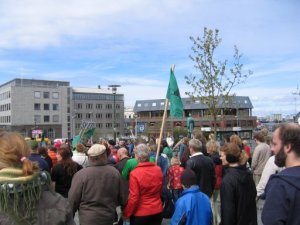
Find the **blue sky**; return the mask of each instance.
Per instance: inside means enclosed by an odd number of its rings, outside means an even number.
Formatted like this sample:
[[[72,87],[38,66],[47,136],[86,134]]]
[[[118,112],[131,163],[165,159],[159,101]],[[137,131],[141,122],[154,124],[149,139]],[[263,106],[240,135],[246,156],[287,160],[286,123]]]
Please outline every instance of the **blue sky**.
[[[182,96],[190,89],[183,77],[194,72],[190,56],[192,44],[188,36],[202,36],[204,27],[219,29],[222,42],[218,50],[217,59],[232,59],[234,44],[243,54],[244,69],[250,69],[255,73],[233,91],[237,94],[249,96],[254,106],[253,114],[258,116],[276,113],[292,114],[300,110],[300,96],[291,95],[296,91],[300,76],[300,1],[294,0],[141,0],[112,1],[90,0],[0,0],[0,84],[15,78],[28,78],[70,81],[72,86],[79,87],[105,87],[111,84],[118,84],[122,86],[119,90],[125,95],[125,106],[133,106],[136,100],[159,98],[165,98],[171,64],[176,64],[175,73]]]

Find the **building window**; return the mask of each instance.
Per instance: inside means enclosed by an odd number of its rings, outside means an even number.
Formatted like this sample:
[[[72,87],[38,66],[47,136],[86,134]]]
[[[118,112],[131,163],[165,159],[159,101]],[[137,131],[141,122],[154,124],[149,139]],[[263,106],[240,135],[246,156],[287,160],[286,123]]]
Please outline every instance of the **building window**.
[[[111,113],[107,113],[106,115],[106,119],[111,119],[112,118],[112,114]]]
[[[44,104],[44,110],[50,110],[50,105],[48,104]]]
[[[82,113],[77,113],[76,116],[76,118],[81,119],[82,119]]]
[[[54,99],[58,99],[59,97],[59,93],[57,92],[53,92],[52,95],[53,100]]]
[[[59,109],[59,105],[57,104],[53,104],[52,106],[54,111],[60,110]]]
[[[164,102],[160,102],[160,105],[163,106],[164,106]]]
[[[156,102],[154,102],[153,101],[152,106],[156,106]]]
[[[112,123],[106,123],[106,128],[112,128]]]
[[[53,115],[52,120],[54,122],[59,122],[59,115]]]
[[[86,109],[93,109],[93,104],[87,103],[86,105]]]
[[[77,104],[77,109],[82,109],[82,104],[80,103]]]
[[[106,104],[106,109],[112,109],[112,104]]]
[[[34,121],[35,125],[41,123],[41,115],[34,115]]]
[[[92,117],[92,113],[86,113],[86,119],[91,119]]]
[[[97,123],[96,126],[98,128],[102,128],[103,126],[103,124],[101,123]]]
[[[96,104],[96,109],[102,109],[102,104]]]
[[[137,107],[141,107],[141,103],[139,103],[138,102]]]
[[[116,109],[120,109],[120,104],[116,104]]]
[[[48,115],[44,115],[44,122],[50,122],[50,116]]]
[[[35,91],[34,94],[34,98],[41,98],[41,92],[39,91]]]
[[[144,107],[148,107],[148,103],[144,103]]]
[[[50,98],[50,93],[48,92],[43,92],[43,98],[48,99]]]
[[[102,114],[101,113],[97,113],[96,116],[97,119],[101,119],[102,118]]]
[[[34,110],[41,110],[41,105],[39,103],[35,103],[34,106]]]

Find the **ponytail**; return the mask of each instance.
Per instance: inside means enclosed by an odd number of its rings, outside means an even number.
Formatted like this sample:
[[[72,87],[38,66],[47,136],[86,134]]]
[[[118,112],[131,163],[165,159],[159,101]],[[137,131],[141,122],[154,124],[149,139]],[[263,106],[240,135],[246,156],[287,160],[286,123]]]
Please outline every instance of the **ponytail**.
[[[25,176],[31,175],[38,170],[38,167],[37,163],[31,161],[27,158],[26,157],[22,157],[21,159],[22,165],[22,169],[24,177]]]

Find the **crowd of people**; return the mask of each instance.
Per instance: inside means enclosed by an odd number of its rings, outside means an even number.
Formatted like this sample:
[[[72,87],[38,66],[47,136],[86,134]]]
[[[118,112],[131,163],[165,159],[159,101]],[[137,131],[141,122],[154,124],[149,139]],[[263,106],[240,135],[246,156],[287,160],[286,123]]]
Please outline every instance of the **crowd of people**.
[[[263,130],[253,135],[257,146],[252,151],[246,140],[242,140],[237,134],[224,137],[224,141],[218,142],[213,133],[206,138],[201,131],[194,130],[191,138],[185,137],[176,143],[169,133],[161,143],[154,138],[147,140],[135,140],[128,143],[124,140],[117,141],[101,139],[89,148],[80,143],[73,147],[66,143],[55,143],[49,147],[41,146],[34,140],[26,141],[20,134],[0,130],[0,224],[75,224],[74,216],[77,211],[81,225],[99,224],[108,225],[116,224],[147,225],[158,225],[162,223],[163,218],[169,218],[172,225],[183,224],[192,225],[196,224],[211,225],[257,225],[257,201],[265,200],[262,215],[262,222],[266,225],[284,224],[293,225],[299,224],[300,194],[300,126],[295,124],[282,124],[275,130],[272,138]]]

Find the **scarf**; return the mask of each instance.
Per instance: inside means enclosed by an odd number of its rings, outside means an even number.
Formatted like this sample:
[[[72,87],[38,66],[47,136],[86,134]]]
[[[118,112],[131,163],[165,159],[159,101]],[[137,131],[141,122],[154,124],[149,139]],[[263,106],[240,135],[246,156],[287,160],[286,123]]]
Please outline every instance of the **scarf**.
[[[41,194],[45,187],[49,188],[50,182],[50,175],[46,172],[37,172],[33,174],[28,176],[24,176],[22,170],[17,168],[5,168],[0,170],[0,212],[6,214],[17,222],[20,223],[27,221],[31,221],[34,217],[34,210],[37,203],[40,198]]]

